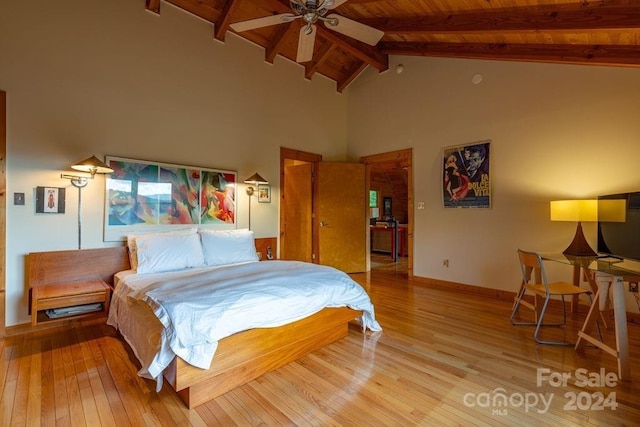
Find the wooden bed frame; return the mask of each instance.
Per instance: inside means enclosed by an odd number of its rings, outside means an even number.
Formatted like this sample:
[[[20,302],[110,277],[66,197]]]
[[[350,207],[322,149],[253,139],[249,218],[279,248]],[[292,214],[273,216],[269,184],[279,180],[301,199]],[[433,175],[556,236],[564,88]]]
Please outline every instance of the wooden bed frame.
[[[194,367],[177,356],[165,371],[164,376],[188,407],[192,408],[221,395],[262,375],[346,336],[348,332],[348,323],[360,316],[362,312],[346,308],[327,308],[311,316],[296,322],[275,328],[262,328],[245,331],[220,340],[210,369],[205,370]],[[102,280],[113,286],[113,275],[119,271],[130,269],[127,247],[123,247],[30,253],[28,257],[28,275],[29,285],[50,284],[61,282],[78,282],[90,280]],[[256,239],[256,247],[263,247],[266,242]],[[270,245],[275,239],[267,238]]]

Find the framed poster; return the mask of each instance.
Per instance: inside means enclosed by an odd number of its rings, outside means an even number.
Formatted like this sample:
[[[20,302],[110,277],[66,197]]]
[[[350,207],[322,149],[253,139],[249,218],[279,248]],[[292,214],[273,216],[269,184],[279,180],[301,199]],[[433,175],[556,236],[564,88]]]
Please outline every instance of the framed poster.
[[[390,197],[384,197],[383,200],[383,216],[388,217],[392,216],[392,198]]]
[[[237,172],[138,160],[106,156],[106,162],[115,172],[106,176],[105,207],[105,241],[125,240],[127,234],[138,232],[167,231],[191,225],[206,228],[236,229],[235,186],[237,179]]]
[[[271,190],[269,185],[264,184],[260,184],[259,186],[258,184],[258,202],[263,203],[270,203],[271,201]]]
[[[444,148],[442,160],[443,168],[442,177],[443,199],[443,207],[448,208],[491,208],[490,155],[490,140],[485,140],[466,145]]]
[[[36,187],[36,213],[65,213],[65,188],[47,187]]]

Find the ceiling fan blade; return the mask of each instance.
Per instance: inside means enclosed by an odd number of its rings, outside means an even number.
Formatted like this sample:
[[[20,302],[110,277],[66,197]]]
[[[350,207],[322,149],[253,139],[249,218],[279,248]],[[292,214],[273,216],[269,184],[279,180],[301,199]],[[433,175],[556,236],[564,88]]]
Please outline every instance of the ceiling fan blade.
[[[326,27],[340,33],[373,46],[377,44],[383,36],[384,32],[374,28],[336,14],[331,14],[327,16],[327,19],[337,19],[337,25],[332,25],[328,22],[324,21]]]
[[[290,13],[286,13],[282,14],[274,15],[237,22],[229,25],[234,31],[239,32],[270,26],[283,23],[290,22],[295,19],[300,17]]]
[[[305,25],[300,30],[296,62],[300,63],[307,62],[312,60],[316,36],[316,26],[314,25],[307,26]],[[310,31],[307,35],[306,29],[310,27]]]
[[[331,5],[326,8],[330,10],[336,8],[348,1],[349,0],[334,0],[332,5]]]

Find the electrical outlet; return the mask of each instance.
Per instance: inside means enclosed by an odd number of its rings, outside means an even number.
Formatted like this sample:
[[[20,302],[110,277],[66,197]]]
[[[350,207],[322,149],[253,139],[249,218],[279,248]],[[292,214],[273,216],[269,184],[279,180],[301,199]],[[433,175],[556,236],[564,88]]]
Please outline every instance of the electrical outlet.
[[[448,268],[449,266],[449,261],[448,259],[444,259],[443,262],[443,267]]]
[[[629,285],[629,292],[636,293],[638,293],[638,282],[630,282]]]

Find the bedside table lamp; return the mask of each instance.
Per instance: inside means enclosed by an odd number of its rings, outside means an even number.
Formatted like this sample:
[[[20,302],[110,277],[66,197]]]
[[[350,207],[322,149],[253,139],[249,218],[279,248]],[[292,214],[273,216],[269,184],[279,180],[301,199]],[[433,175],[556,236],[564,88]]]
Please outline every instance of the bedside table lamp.
[[[93,179],[96,174],[109,174],[115,172],[110,167],[93,155],[92,157],[76,163],[71,166],[72,169],[90,174],[90,179]],[[78,249],[81,249],[82,210],[81,193],[82,188],[88,184],[88,178],[84,176],[76,175],[61,174],[61,178],[70,180],[72,185],[78,188]]]
[[[251,228],[251,197],[255,191],[254,186],[256,187],[261,184],[268,184],[268,181],[262,177],[257,173],[255,173],[250,177],[244,180],[244,183],[252,185],[247,187],[246,192],[249,198],[248,213],[248,225],[249,231]]]

